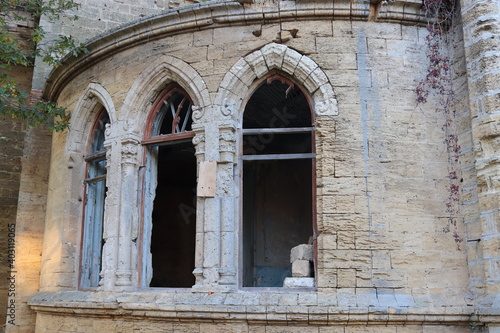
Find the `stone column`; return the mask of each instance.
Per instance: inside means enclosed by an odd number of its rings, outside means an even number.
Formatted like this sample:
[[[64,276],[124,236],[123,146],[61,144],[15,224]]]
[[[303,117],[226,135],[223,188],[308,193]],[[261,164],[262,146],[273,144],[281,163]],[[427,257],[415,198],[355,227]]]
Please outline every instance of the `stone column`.
[[[50,164],[52,134],[46,129],[29,128],[26,133],[22,162],[22,169],[20,178],[19,197],[15,225],[10,228],[15,233],[15,237],[8,236],[15,242],[9,248],[15,244],[15,256],[11,264],[9,278],[9,287],[12,291],[8,302],[9,306],[7,319],[6,332],[34,332],[36,314],[28,306],[28,300],[38,292],[40,287],[41,257],[44,239],[44,233],[50,233],[45,228],[45,216],[48,185],[49,164]],[[60,240],[61,235],[57,233],[58,228],[53,228],[51,234],[52,239],[56,239],[51,249],[55,253],[63,253],[68,247],[55,242]],[[71,287],[71,280],[64,281],[58,274],[54,274],[52,289],[66,287]],[[61,260],[56,254],[54,261]]]
[[[203,283],[203,278],[204,236],[204,226],[203,222],[204,206],[204,198],[199,198],[198,196],[196,206],[196,231],[195,254],[195,267],[193,274],[195,277],[195,286],[201,286]],[[197,166],[201,162],[205,160],[205,144],[204,127],[199,127],[193,129],[196,134],[193,139],[193,143],[195,147],[195,153],[197,161]]]
[[[472,133],[476,155],[477,189],[479,201],[480,221],[482,233],[480,239],[476,240],[482,251],[482,259],[484,263],[484,291],[485,301],[500,293],[500,258],[498,250],[500,245],[500,91],[498,83],[500,79],[500,0],[461,0],[464,38],[468,74],[469,96],[471,112]],[[488,304],[498,307],[500,304]]]
[[[113,136],[113,131],[117,126],[108,124],[105,132],[106,138],[104,146],[106,150],[106,185],[107,189],[105,203],[103,227],[103,239],[104,243],[102,253],[102,266],[100,274],[101,278],[99,286],[106,290],[112,290],[115,284],[115,274],[117,258],[114,254],[117,246],[117,236],[114,231],[118,229],[117,219],[119,207],[117,204],[117,187],[120,181],[115,175],[119,174],[119,163],[113,163],[112,160],[117,158],[117,143]]]
[[[219,128],[219,152],[218,175],[218,180],[219,188],[218,193],[221,197],[221,252],[220,275],[220,285],[228,285],[237,286],[236,273],[236,263],[238,250],[237,245],[237,222],[235,214],[235,207],[237,203],[237,193],[235,189],[234,176],[234,166],[237,159],[236,154],[236,130],[234,126],[228,125],[224,125]]]
[[[118,259],[116,273],[116,280],[115,285],[124,289],[132,289],[133,283],[137,278],[137,249],[136,242],[138,235],[138,209],[137,196],[139,168],[138,148],[140,144],[140,140],[132,134],[128,134],[121,142],[121,175],[120,212],[118,220]]]
[[[221,258],[221,200],[219,196],[209,197],[200,197],[197,193],[197,219],[196,252],[196,267],[194,273],[196,277],[196,283],[193,287],[193,291],[224,291],[219,285],[220,274],[219,274]],[[218,157],[218,131],[215,123],[206,123],[203,128],[194,126],[194,130],[199,138],[195,138],[197,160],[198,166],[204,161],[217,161]]]
[[[234,216],[235,212],[234,207],[235,202],[233,184],[233,169],[235,146],[234,126],[222,126],[217,122],[209,122],[203,127],[193,126],[196,135],[193,141],[196,147],[196,153],[198,165],[204,161],[217,161],[216,176],[216,188],[214,197],[204,197],[198,196],[197,203],[197,224],[195,269],[193,273],[196,277],[196,284],[192,291],[215,291],[222,292],[230,290],[236,283],[235,261],[236,247],[236,240]]]

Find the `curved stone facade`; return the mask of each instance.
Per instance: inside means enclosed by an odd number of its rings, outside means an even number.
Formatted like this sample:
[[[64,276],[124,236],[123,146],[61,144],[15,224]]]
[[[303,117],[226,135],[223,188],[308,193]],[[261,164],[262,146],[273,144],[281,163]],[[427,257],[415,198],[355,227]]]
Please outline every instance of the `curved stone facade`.
[[[451,162],[442,125],[450,119],[438,112],[440,95],[431,96],[426,104],[416,104],[415,90],[427,70],[425,17],[420,10],[421,1],[347,1],[205,2],[172,9],[125,24],[89,41],[89,54],[69,58],[49,76],[44,95],[71,110],[71,129],[53,135],[50,175],[39,293],[28,302],[36,315],[36,332],[166,331],[175,332],[466,332],[472,323],[489,323],[491,333],[497,320],[494,299],[497,278],[491,246],[498,205],[490,191],[496,183],[492,165],[496,149],[482,145],[487,165],[480,164],[480,176],[477,184],[474,150],[469,149],[478,139],[490,143],[494,137],[477,135],[480,120],[469,115],[467,88],[476,87],[457,76],[453,82],[457,99],[453,129],[462,146],[457,159]],[[314,284],[307,287],[249,287],[244,280],[246,258],[244,217],[245,135],[251,132],[244,124],[244,112],[257,88],[276,80],[290,89],[300,88],[312,112],[312,150],[299,157],[312,159],[312,233]],[[198,171],[198,186],[214,181],[214,191],[196,195],[196,223],[194,253],[194,285],[189,288],[149,288],[151,270],[155,269],[150,257],[152,207],[161,170],[155,167],[159,147],[173,145],[188,134],[174,133],[177,114],[172,106],[172,140],[150,133],[162,96],[174,87],[189,97],[192,116],[192,140]],[[83,234],[88,187],[89,147],[97,116],[105,109],[110,120],[105,130],[106,194],[103,206],[103,242],[99,284],[89,288],[81,288]],[[466,71],[460,32],[456,34],[458,49],[450,53],[455,73]],[[450,203],[450,169],[458,173],[463,183],[462,196]],[[479,215],[491,232],[480,250],[471,235],[478,233]],[[278,129],[254,131],[259,144],[277,139]],[[456,205],[454,230],[449,229],[450,205]],[[209,175],[200,171],[208,162],[215,166]],[[285,108],[276,117],[286,123],[289,116]],[[479,196],[479,204],[473,212],[469,208]],[[467,17],[472,9],[471,4],[464,7]],[[482,262],[482,253],[490,258]]]

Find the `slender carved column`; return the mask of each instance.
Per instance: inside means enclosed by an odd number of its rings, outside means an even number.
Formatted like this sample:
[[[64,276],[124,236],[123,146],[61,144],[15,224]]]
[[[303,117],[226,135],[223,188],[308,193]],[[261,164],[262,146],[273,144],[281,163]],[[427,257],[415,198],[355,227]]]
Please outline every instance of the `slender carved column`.
[[[139,162],[137,153],[140,141],[132,135],[122,140],[121,145],[121,192],[118,240],[118,259],[116,275],[116,286],[125,287],[133,286],[133,282],[136,278],[137,252],[136,244],[138,227],[137,196]]]
[[[116,219],[112,216],[117,216],[116,205],[117,196],[116,185],[119,181],[113,177],[119,167],[119,163],[112,163],[114,153],[112,136],[113,128],[108,124],[105,131],[106,141],[105,139],[104,145],[106,152],[106,178],[107,190],[105,203],[103,229],[103,241],[104,243],[102,253],[102,266],[100,274],[101,278],[99,285],[106,290],[111,290],[114,285],[115,278],[114,274],[117,258],[113,254],[117,246],[116,241],[117,238],[113,231],[117,229]]]
[[[220,285],[237,285],[236,275],[237,241],[236,228],[237,222],[235,214],[235,209],[237,193],[235,193],[234,172],[234,167],[236,159],[236,130],[234,126],[228,125],[224,125],[219,128],[219,153],[218,176],[218,184],[219,186],[217,195],[221,197],[221,213],[220,217],[221,221],[220,240],[221,244]]]
[[[196,207],[196,231],[195,254],[195,267],[193,274],[196,280],[195,282],[195,286],[199,286],[203,284],[203,273],[204,241],[204,225],[203,221],[204,211],[204,198],[199,198],[198,196]],[[195,147],[195,153],[197,160],[198,166],[205,158],[205,144],[204,127],[193,128],[196,134],[193,139],[193,143]]]

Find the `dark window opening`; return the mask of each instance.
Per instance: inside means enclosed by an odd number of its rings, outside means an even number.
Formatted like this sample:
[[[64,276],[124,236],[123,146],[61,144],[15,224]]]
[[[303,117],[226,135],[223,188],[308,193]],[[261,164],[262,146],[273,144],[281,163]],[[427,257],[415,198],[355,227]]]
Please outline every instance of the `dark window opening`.
[[[146,203],[146,212],[151,215],[146,217],[145,241],[148,260],[143,263],[143,278],[150,287],[173,287],[182,288],[194,286],[195,278],[193,274],[195,259],[196,211],[196,174],[197,166],[194,147],[191,141],[194,134],[191,130],[191,101],[185,92],[178,87],[174,87],[160,97],[152,114],[154,119],[149,120],[150,135],[146,137],[143,143],[148,145],[148,171],[146,191],[151,197]]]
[[[243,247],[243,287],[282,287],[284,279],[292,276],[290,260],[290,251],[295,246],[308,243],[313,233],[313,196],[314,150],[312,118],[308,101],[300,89],[287,79],[274,77],[260,85],[249,100],[243,116]]]
[[[152,222],[151,249],[153,274],[150,287],[191,287],[194,283],[194,277],[192,273],[194,269],[196,218],[196,161],[193,144],[188,142],[152,148],[158,150],[158,174],[156,192],[152,216]]]
[[[311,171],[311,161],[307,159],[279,160],[244,161],[243,172],[244,184],[243,188],[244,206],[244,279],[243,286],[260,287],[283,287],[284,277],[291,277],[290,250],[300,244],[307,244],[312,232]]]
[[[103,238],[104,204],[107,190],[106,185],[106,154],[104,146],[105,134],[105,128],[109,121],[109,115],[103,110],[94,127],[91,145],[89,154],[85,159],[87,163],[87,176],[85,180],[85,202],[82,255],[81,286],[83,288],[97,287],[99,285],[102,260],[102,251],[104,243]]]

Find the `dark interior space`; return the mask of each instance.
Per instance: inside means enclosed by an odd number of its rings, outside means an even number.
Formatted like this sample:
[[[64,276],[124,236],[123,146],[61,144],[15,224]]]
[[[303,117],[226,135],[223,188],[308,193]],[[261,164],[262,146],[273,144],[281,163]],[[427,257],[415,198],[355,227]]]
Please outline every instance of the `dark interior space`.
[[[262,83],[257,89],[245,107],[243,119],[243,227],[243,287],[282,287],[285,277],[292,276],[290,260],[290,252],[293,247],[302,244],[307,244],[313,233],[312,213],[313,181],[313,162],[312,117],[307,99],[299,88],[286,78],[275,76]]]
[[[312,210],[311,193],[312,161],[308,159],[298,159],[294,160],[280,160],[246,161],[243,168],[244,226],[244,275],[243,287],[282,287],[284,278],[291,275],[290,250],[300,244],[308,244],[309,237],[313,235],[312,224]]]
[[[192,273],[194,269],[196,219],[196,158],[194,154],[194,148],[191,142],[183,142],[158,147],[158,172],[157,185],[152,217],[153,225],[152,229],[151,246],[153,274],[150,287],[190,287],[194,285],[195,279]]]
[[[281,128],[310,127],[312,124],[310,109],[308,102],[301,90],[297,86],[292,86],[277,79],[269,83],[264,82],[255,92],[246,105],[243,120],[243,128],[247,129],[264,128]]]

